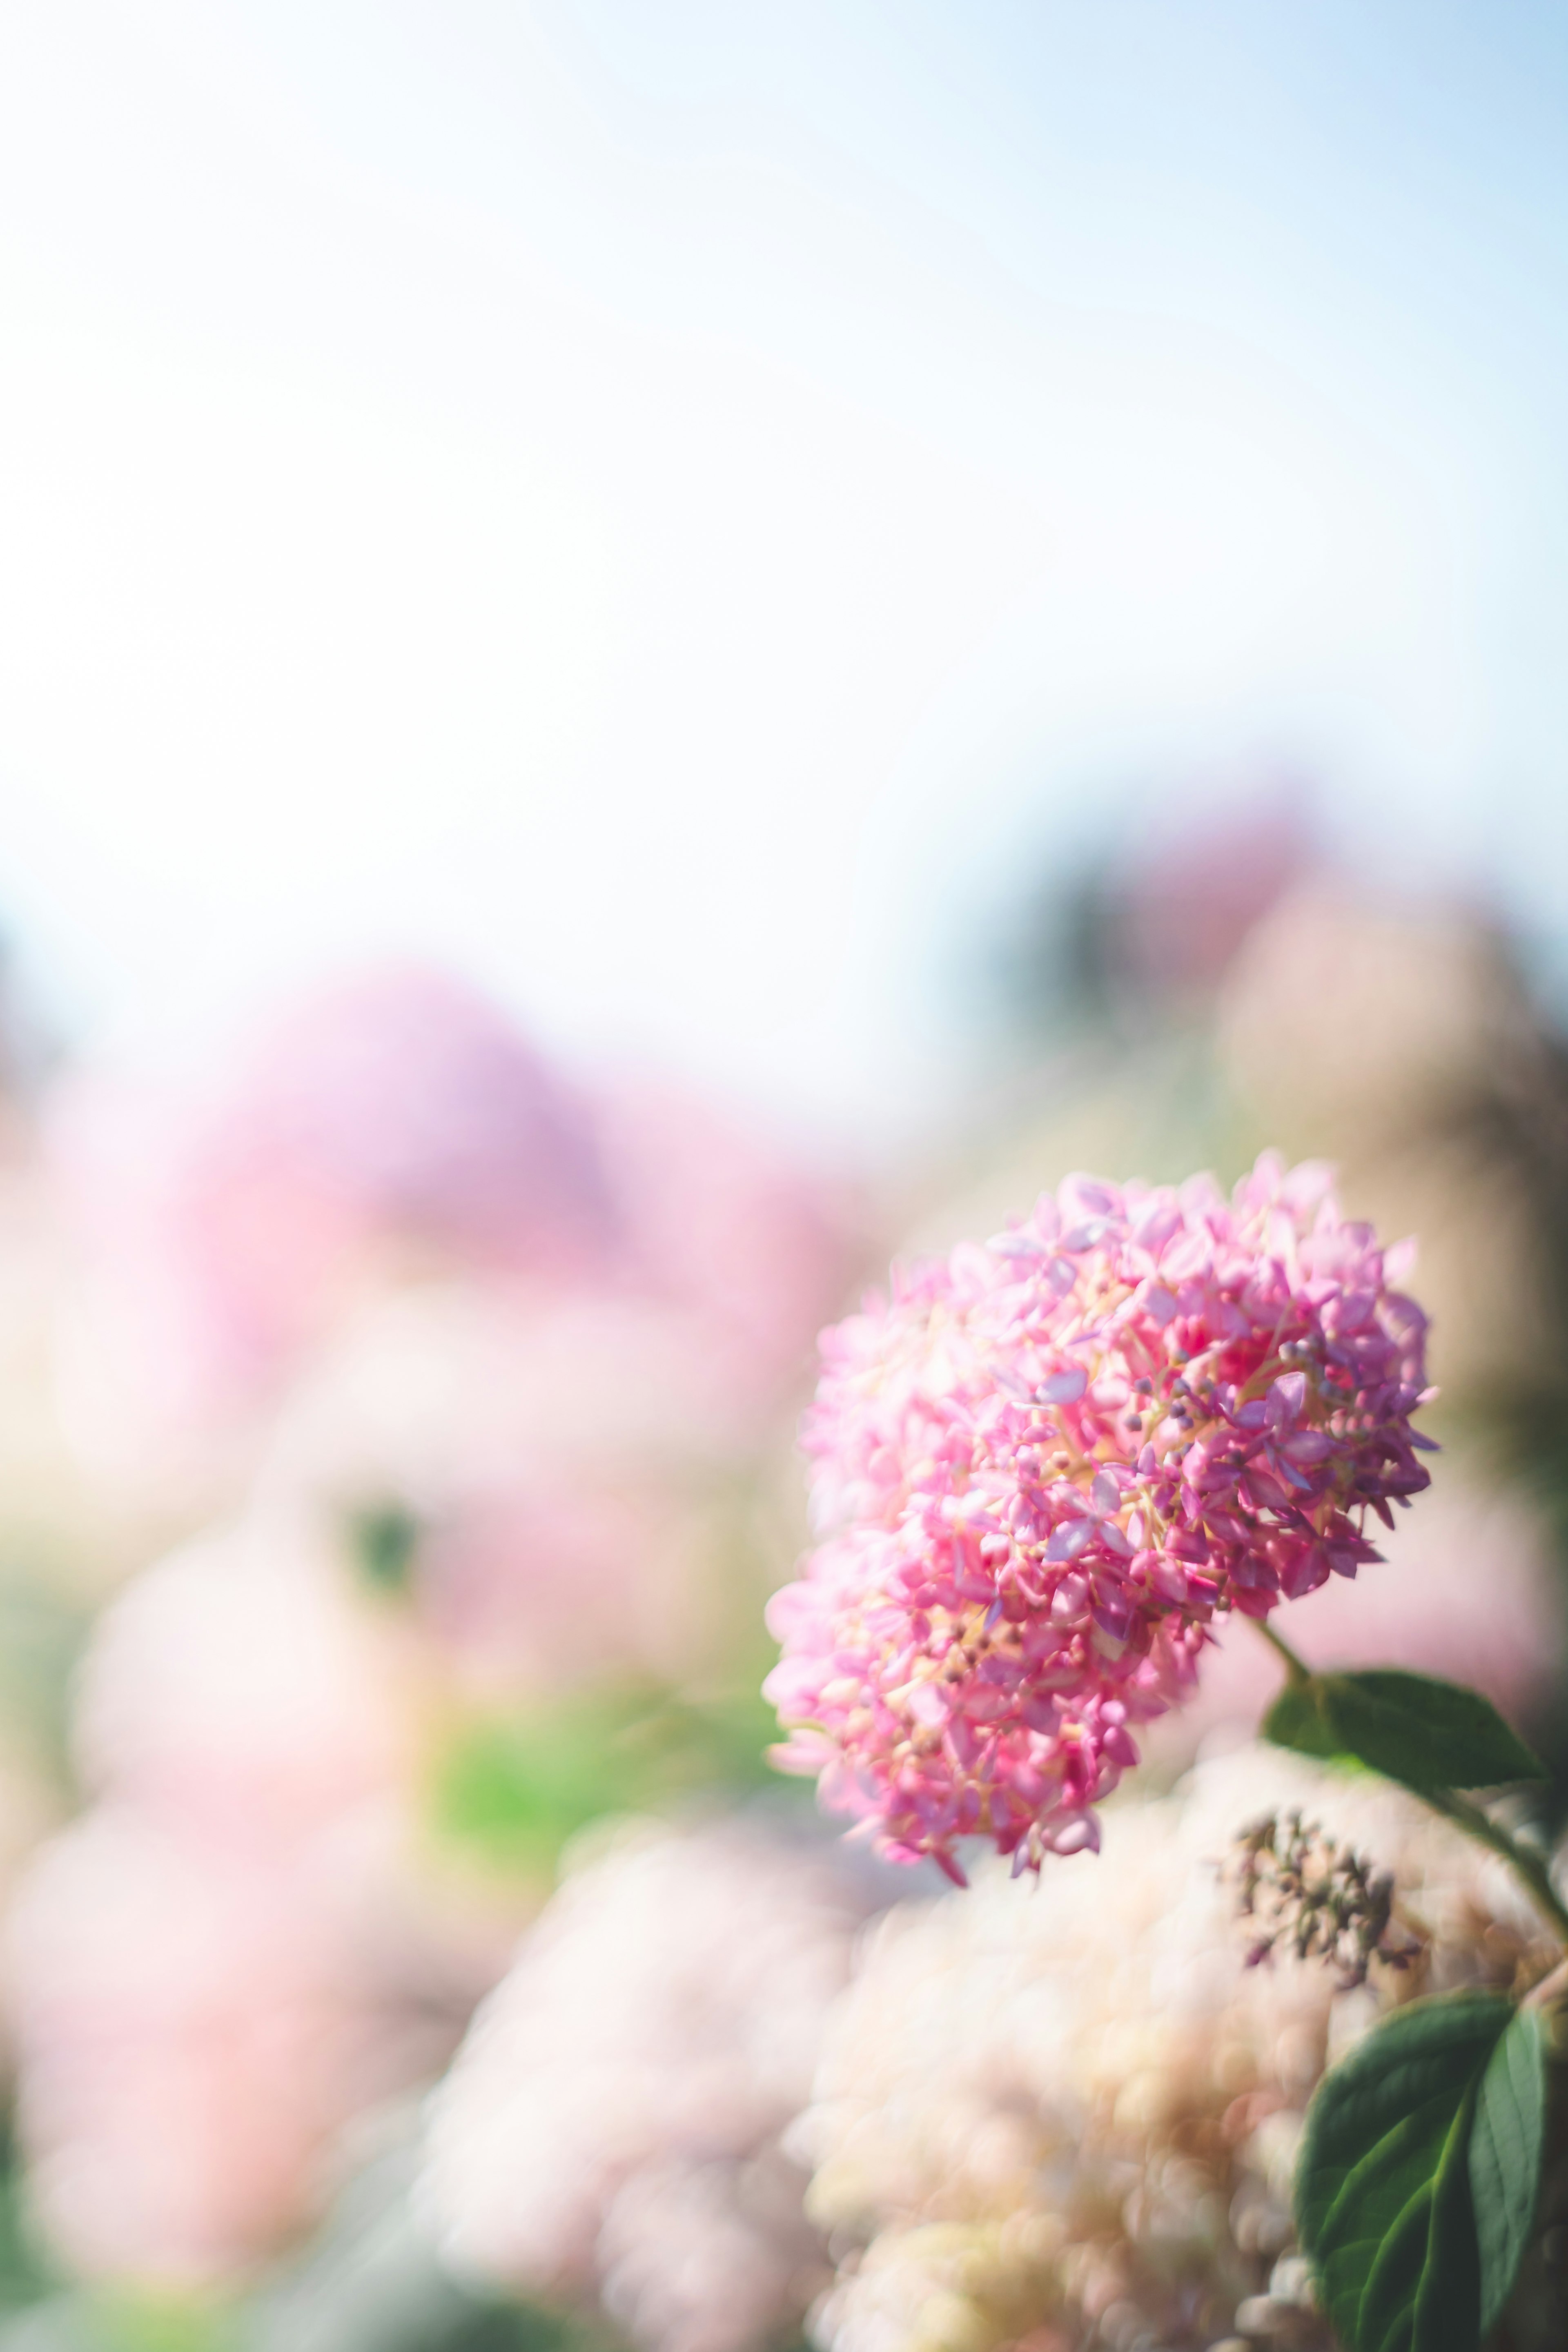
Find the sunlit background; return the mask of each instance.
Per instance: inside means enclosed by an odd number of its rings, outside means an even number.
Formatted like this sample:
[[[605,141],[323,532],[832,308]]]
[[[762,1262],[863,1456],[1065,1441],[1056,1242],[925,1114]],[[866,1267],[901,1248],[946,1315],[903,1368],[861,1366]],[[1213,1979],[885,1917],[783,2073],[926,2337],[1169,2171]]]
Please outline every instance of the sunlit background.
[[[1434,1493],[1378,1570],[1296,1605],[1313,1655],[1398,1661],[1484,1684],[1553,1767],[1542,1832],[1568,1810],[1562,1606],[1568,1575],[1568,16],[1537,0],[1476,9],[1332,0],[14,0],[0,12],[0,2352],[1186,2352],[1326,2347],[1290,2232],[1290,2135],[1348,2011],[1326,1981],[1236,1974],[1212,1859],[1255,1804],[1316,1793],[1237,1747],[1271,1677],[1227,1643],[1196,1707],[1156,1738],[1103,1857],[1020,1907],[993,1884],[965,1902],[847,1854],[764,1763],[763,1603],[805,1538],[795,1432],[818,1330],[899,1253],[987,1233],[1068,1171],[1232,1180],[1264,1145],[1339,1162],[1351,1210],[1420,1240],[1446,1451]],[[1510,1981],[1533,1931],[1397,1804],[1360,1796],[1335,1828],[1405,1874],[1434,1981]],[[1176,1972],[1204,1992],[1133,2063],[1123,2027]]]
[[[1071,854],[1262,770],[1310,780],[1329,836],[1382,874],[1456,878],[1549,940],[1568,919],[1561,632],[1568,579],[1563,415],[1568,29],[1552,8],[1010,5],[292,5],[17,6],[5,12],[3,115],[5,898],[75,1034],[177,1055],[298,978],[370,949],[429,950],[494,987],[550,1043],[595,1056],[652,1055],[821,1130],[872,1139],[963,1077],[952,969],[1020,861]]]

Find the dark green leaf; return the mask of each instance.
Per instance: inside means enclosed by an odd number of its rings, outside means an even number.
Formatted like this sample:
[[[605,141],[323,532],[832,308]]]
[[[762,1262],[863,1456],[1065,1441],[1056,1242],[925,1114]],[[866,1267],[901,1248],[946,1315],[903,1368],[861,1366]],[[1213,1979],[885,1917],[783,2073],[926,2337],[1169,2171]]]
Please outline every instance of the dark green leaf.
[[[1468,2171],[1480,2264],[1480,2323],[1483,2335],[1489,2331],[1509,2296],[1534,2221],[1541,2176],[1546,2107],[1546,2053],[1540,2013],[1521,2009],[1498,2042],[1480,2082],[1468,2151]]]
[[[1477,2095],[1474,2085],[1465,2098],[1445,2140],[1432,2190],[1426,2258],[1415,2291],[1411,2339],[1413,2350],[1442,2346],[1446,2352],[1468,2352],[1479,2337],[1479,2264],[1468,2170],[1468,2153]]]
[[[1340,1746],[1325,1717],[1320,1701],[1320,1686],[1317,1677],[1305,1682],[1294,1681],[1286,1685],[1260,1726],[1265,1738],[1277,1745],[1324,1759],[1332,1759],[1340,1751]]]
[[[1480,2335],[1481,2261],[1472,2205],[1468,2150],[1471,2120],[1486,2070],[1516,2012],[1498,1996],[1471,1994],[1414,2003],[1383,2021],[1320,2085],[1310,2109],[1297,2182],[1297,2219],[1303,2244],[1315,2264],[1329,2315],[1351,2352],[1475,2352]]]
[[[1441,1680],[1393,1670],[1314,1676],[1321,1715],[1335,1744],[1390,1778],[1416,1790],[1487,1787],[1547,1777],[1539,1760],[1481,1695]]]

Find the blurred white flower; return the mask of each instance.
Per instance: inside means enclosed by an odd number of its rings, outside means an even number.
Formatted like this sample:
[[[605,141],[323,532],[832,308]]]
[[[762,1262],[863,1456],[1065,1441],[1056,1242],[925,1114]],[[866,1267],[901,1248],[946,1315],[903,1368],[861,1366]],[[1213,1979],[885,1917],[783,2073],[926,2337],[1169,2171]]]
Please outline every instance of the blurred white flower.
[[[509,1977],[483,2006],[432,2111],[426,2194],[449,2258],[458,2267],[535,2293],[595,2296],[638,2342],[664,2352],[741,2352],[798,2319],[825,2274],[820,2249],[801,2211],[802,2178],[781,2147],[781,2136],[807,2098],[828,2009],[844,1984],[868,1895],[841,1854],[742,1819],[678,1832],[634,1822],[586,1844],[554,1900],[522,1942]]]
[[[1503,934],[1461,906],[1372,903],[1347,886],[1322,881],[1288,895],[1255,929],[1227,977],[1217,1013],[1219,1064],[1250,1115],[1272,1139],[1336,1160],[1347,1205],[1385,1234],[1419,1235],[1421,1302],[1433,1322],[1432,1374],[1449,1402],[1515,1391],[1522,1380],[1563,1377],[1563,1340],[1548,1265],[1563,1166],[1561,1058],[1525,989]]]
[[[1533,1024],[1500,934],[1460,908],[1374,903],[1342,883],[1320,879],[1289,892],[1251,930],[1226,980],[1218,1017],[1222,1054],[1253,1100],[1293,1132],[1304,1125],[1319,1135],[1352,1127],[1363,1139],[1383,1139],[1440,1119],[1492,1080],[1500,1064],[1533,1048]]]
[[[1268,1808],[1298,1805],[1396,1874],[1402,1915],[1432,1938],[1424,1974],[1390,1979],[1394,1992],[1510,1978],[1517,1966],[1547,1967],[1552,1944],[1501,1865],[1385,1784],[1338,1781],[1280,1754],[1250,1750],[1199,1768],[1189,1794],[1108,1805],[1104,1851],[1093,1867],[1063,1866],[1026,1890],[989,1866],[972,1894],[897,1907],[879,1925],[829,2036],[814,2102],[788,2142],[816,2166],[807,2210],[848,2248],[813,2331],[828,2352],[977,2352],[1018,2340],[1129,2350],[1134,2344],[1205,2346],[1236,2332],[1327,2347],[1297,2272],[1274,2273],[1292,2248],[1289,2176],[1302,2111],[1326,2061],[1376,2013],[1370,1992],[1339,1993],[1330,1969],[1287,1959],[1247,1969],[1234,1888],[1219,1873],[1236,1834]]]

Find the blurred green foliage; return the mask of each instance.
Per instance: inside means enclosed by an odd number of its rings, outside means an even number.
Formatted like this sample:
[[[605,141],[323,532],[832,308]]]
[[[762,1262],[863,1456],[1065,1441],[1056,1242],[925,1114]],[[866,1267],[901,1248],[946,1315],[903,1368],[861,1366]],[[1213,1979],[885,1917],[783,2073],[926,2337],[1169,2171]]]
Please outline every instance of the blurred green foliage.
[[[739,1793],[774,1783],[765,1759],[765,1745],[775,1734],[774,1718],[758,1694],[733,1691],[699,1700],[654,1685],[615,1685],[543,1701],[528,1711],[464,1724],[437,1763],[430,1797],[433,1831],[496,1867],[547,1875],[567,1840],[602,1815],[658,1810],[699,1791]]]
[[[29,2306],[58,2284],[27,2223],[22,2190],[22,2176],[13,2119],[9,2112],[0,2112],[0,2316]]]
[[[232,2307],[180,2296],[122,2291],[86,2291],[53,2295],[0,2330],[0,2352],[245,2352],[247,2340],[240,2314]]]
[[[0,1551],[0,1730],[49,1781],[64,1788],[69,1784],[68,1728],[70,1678],[91,1623],[87,1605],[72,1596],[72,1580],[46,1559],[8,1549]]]
[[[363,1507],[350,1518],[350,1538],[353,1555],[365,1581],[375,1591],[397,1595],[409,1588],[424,1531],[420,1517],[405,1504],[394,1498]]]

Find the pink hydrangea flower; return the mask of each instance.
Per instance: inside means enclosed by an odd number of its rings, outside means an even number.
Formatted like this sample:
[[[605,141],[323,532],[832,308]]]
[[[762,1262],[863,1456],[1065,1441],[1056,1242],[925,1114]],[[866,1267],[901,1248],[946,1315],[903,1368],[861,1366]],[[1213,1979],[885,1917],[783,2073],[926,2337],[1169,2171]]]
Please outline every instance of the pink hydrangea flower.
[[[1400,1256],[1338,1212],[1326,1169],[1264,1155],[1228,1203],[1206,1175],[1174,1190],[1070,1178],[1013,1230],[896,1276],[892,1292],[825,1335],[823,1376],[805,1431],[823,1541],[768,1612],[784,1654],[766,1685],[790,1736],[774,1759],[784,1769],[818,1774],[824,1803],[856,1816],[891,1859],[931,1857],[961,1882],[955,1841],[986,1835],[1021,1868],[1099,1844],[1093,1808],[1137,1758],[1131,1727],[1166,1711],[1190,1690],[1215,1618],[1235,1609],[1256,1618],[1379,1555],[1363,1528],[1429,1484],[1408,1417],[1426,1396],[1423,1314],[1394,1288]]]

